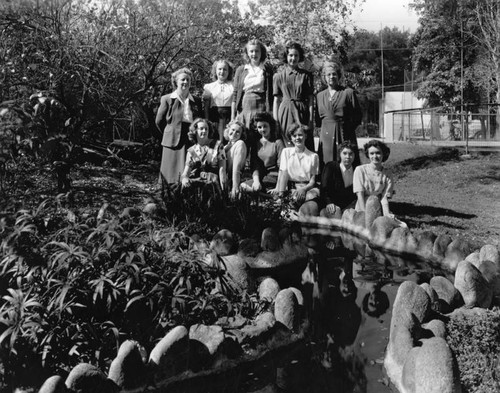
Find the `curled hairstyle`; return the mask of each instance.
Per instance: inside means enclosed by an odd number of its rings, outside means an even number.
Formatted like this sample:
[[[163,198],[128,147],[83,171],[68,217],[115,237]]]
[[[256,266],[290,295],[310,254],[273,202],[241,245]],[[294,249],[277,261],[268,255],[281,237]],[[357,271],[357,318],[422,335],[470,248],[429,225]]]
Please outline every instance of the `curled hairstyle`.
[[[337,151],[339,159],[340,161],[340,157],[341,153],[344,149],[348,149],[351,150],[355,155],[358,148],[358,146],[351,141],[347,140],[344,141],[338,145]]]
[[[227,81],[231,81],[233,79],[234,71],[234,66],[232,63],[225,59],[219,59],[221,60],[216,60],[212,65],[211,72],[211,76],[214,82],[218,79],[217,74],[217,69],[218,65],[222,63],[226,65],[228,70],[228,72]]]
[[[326,79],[326,70],[329,69],[333,69],[337,74],[339,81],[343,74],[341,65],[337,62],[325,62],[322,68],[322,76],[325,82],[328,83]]]
[[[202,118],[196,118],[191,124],[189,128],[188,134],[188,138],[191,142],[196,143],[197,143],[197,132],[198,124],[200,123],[204,123],[207,125],[208,131],[208,138],[213,140],[216,136],[216,132],[215,128],[211,122],[206,119]]]
[[[307,127],[303,125],[297,123],[295,124],[290,125],[286,131],[286,137],[290,140],[295,132],[298,130],[302,130],[302,131],[305,137],[307,134]]]
[[[256,45],[260,47],[261,55],[260,59],[260,63],[264,63],[264,62],[267,58],[267,50],[263,43],[260,40],[256,39],[252,39],[247,42],[248,43],[244,46],[243,57],[246,63],[250,63],[250,59],[248,55],[248,47],[251,45]]]
[[[193,76],[192,71],[185,67],[183,67],[173,72],[171,76],[171,82],[174,90],[178,89],[177,88],[177,80],[178,76],[184,73],[189,76],[189,77],[192,82]]]
[[[287,58],[289,50],[297,50],[299,54],[299,62],[303,62],[305,59],[305,52],[301,45],[300,44],[296,42],[291,41],[286,43],[285,48],[282,53],[282,62],[286,64],[287,62]]]
[[[368,151],[370,147],[375,147],[381,151],[382,153],[382,162],[385,162],[389,157],[390,153],[390,149],[385,143],[378,140],[373,139],[368,142],[364,145],[364,149],[365,155],[368,159],[369,155]]]
[[[240,121],[238,120],[231,120],[227,125],[224,131],[224,138],[227,140],[229,140],[229,131],[231,126],[233,125],[237,125],[239,126],[241,130],[241,134],[240,139],[245,141],[247,132],[245,125]]]
[[[266,112],[257,112],[253,119],[253,127],[256,131],[257,127],[257,123],[260,122],[265,122],[269,124],[270,128],[270,141],[274,142],[277,138],[277,125],[275,120],[270,113]]]

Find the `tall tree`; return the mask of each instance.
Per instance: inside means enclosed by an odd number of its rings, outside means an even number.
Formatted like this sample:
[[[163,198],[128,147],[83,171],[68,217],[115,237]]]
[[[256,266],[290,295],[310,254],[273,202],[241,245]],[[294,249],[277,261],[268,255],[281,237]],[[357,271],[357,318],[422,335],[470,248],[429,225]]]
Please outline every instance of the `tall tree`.
[[[274,42],[278,47],[283,46],[288,40],[295,40],[299,42],[313,55],[318,58],[325,58],[337,52],[337,47],[346,24],[356,4],[360,4],[363,0],[252,0],[250,4],[251,14],[254,19],[259,20],[274,26]]]
[[[414,37],[413,42],[415,49],[413,57],[415,69],[424,75],[417,91],[418,96],[427,100],[429,106],[453,106],[458,107],[464,103],[478,102],[480,95],[475,66],[481,56],[481,47],[471,33],[477,27],[472,21],[472,5],[483,1],[481,0],[416,0],[413,5],[420,16],[420,25]]]

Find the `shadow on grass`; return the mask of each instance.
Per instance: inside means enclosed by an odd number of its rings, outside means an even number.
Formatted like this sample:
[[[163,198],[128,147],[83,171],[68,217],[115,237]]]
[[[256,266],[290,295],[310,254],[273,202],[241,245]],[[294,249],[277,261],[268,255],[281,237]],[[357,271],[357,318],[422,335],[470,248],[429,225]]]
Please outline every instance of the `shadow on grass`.
[[[389,169],[395,179],[402,178],[409,172],[426,168],[433,168],[441,166],[447,162],[460,161],[460,153],[458,149],[445,147],[446,148],[439,148],[434,154],[426,155],[408,159],[394,164],[395,165],[389,167]]]
[[[426,216],[435,217],[444,216],[457,218],[464,219],[470,219],[478,217],[473,214],[469,214],[458,212],[454,210],[443,208],[430,206],[420,205],[416,205],[411,203],[394,201],[390,203],[391,211],[395,214],[399,216],[416,217],[421,217]],[[443,225],[444,223],[439,222],[439,220],[433,220],[436,224],[439,223]]]

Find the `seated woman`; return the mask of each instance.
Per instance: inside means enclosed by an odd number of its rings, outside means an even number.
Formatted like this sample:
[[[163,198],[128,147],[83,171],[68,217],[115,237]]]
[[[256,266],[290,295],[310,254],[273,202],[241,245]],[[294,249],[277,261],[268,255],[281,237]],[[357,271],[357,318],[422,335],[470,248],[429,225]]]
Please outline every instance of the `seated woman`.
[[[357,198],[356,194],[353,191],[353,180],[354,168],[353,164],[356,154],[357,146],[350,141],[343,141],[338,148],[338,155],[340,162],[332,161],[328,162],[323,169],[321,181],[321,200],[323,208],[320,213],[321,216],[340,219],[344,210],[348,208],[354,208]]]
[[[377,196],[380,200],[384,216],[394,216],[390,213],[388,200],[391,196],[393,191],[393,183],[391,178],[383,167],[383,163],[388,159],[390,152],[389,147],[383,142],[376,140],[371,140],[364,145],[364,153],[371,163],[358,166],[354,171],[353,180],[353,190],[357,197],[357,201],[355,209],[361,211],[365,211],[367,197],[373,195]]]
[[[251,150],[250,165],[252,172],[252,179],[242,184],[242,190],[253,192],[265,191],[270,188],[275,188],[277,179],[281,153],[285,146],[282,140],[277,138],[277,126],[276,122],[269,112],[258,112],[254,118],[254,128],[260,136],[260,139],[256,140]]]
[[[287,137],[294,145],[294,147],[284,148],[281,155],[277,187],[268,192],[274,195],[281,195],[287,190],[287,186],[291,190],[292,198],[296,206],[300,206],[305,202],[319,197],[319,190],[316,186],[316,176],[319,171],[319,158],[317,154],[308,150],[305,146],[306,131],[304,126],[297,124],[290,127],[287,131]]]
[[[229,123],[224,132],[224,137],[228,142],[224,148],[227,159],[227,168],[228,180],[230,191],[230,197],[233,199],[239,195],[241,178],[241,173],[245,165],[247,154],[247,148],[244,141],[246,138],[246,128],[243,123],[237,120],[234,120]]]
[[[205,184],[214,184],[218,186],[222,189],[225,189],[226,182],[225,165],[225,153],[222,143],[219,141],[215,130],[211,123],[205,119],[197,118],[191,125],[189,129],[188,136],[189,140],[195,144],[188,149],[186,157],[186,162],[184,170],[181,176],[181,182],[183,187],[189,187],[193,182]]]

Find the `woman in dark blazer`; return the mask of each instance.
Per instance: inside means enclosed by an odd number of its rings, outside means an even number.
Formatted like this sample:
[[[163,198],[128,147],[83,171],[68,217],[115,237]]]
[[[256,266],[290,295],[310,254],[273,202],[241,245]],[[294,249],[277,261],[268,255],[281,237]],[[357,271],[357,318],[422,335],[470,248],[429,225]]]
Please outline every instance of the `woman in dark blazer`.
[[[180,181],[180,177],[184,169],[187,149],[191,144],[188,138],[189,126],[195,118],[202,116],[202,106],[201,99],[192,96],[189,91],[192,79],[192,72],[186,68],[182,68],[172,73],[172,85],[175,90],[173,93],[162,96],[156,118],[156,123],[157,127],[163,135],[161,143],[163,147],[162,157],[160,171],[160,182],[170,184],[175,183]]]
[[[357,146],[357,141],[355,131],[357,127],[361,122],[362,114],[358,100],[354,91],[341,85],[340,80],[342,74],[340,65],[336,63],[326,63],[323,68],[323,76],[328,86],[328,88],[317,94],[317,112],[316,117],[317,125],[321,126],[319,151],[320,159],[323,165],[331,161],[337,161],[337,148],[339,144],[345,141],[350,141]],[[359,152],[356,148],[354,164],[359,165],[360,163]]]
[[[322,172],[320,193],[321,199],[321,207],[323,207],[320,213],[321,216],[340,219],[344,210],[348,208],[354,208],[357,198],[356,194],[353,191],[353,178],[356,165],[354,163],[355,153],[359,148],[350,141],[343,141],[338,148],[338,153],[339,161],[331,161],[326,164]]]

